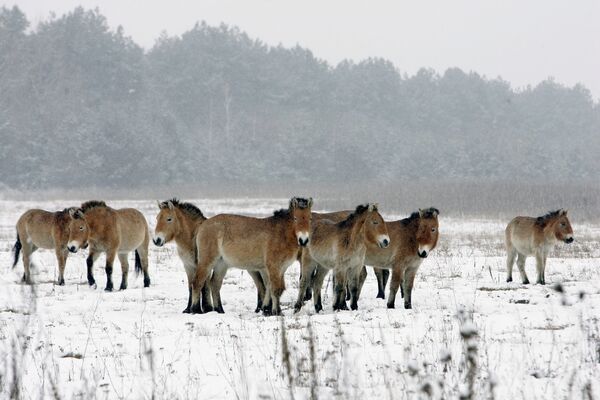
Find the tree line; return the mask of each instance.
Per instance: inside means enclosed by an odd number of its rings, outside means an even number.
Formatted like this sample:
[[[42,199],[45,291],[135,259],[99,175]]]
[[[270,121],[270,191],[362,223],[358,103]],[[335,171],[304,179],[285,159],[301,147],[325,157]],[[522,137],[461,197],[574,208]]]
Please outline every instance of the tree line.
[[[408,180],[496,180],[567,181],[597,179],[600,165],[600,105],[582,85],[567,87],[551,79],[516,91],[508,82],[452,67],[441,74],[425,67],[410,77],[387,60],[376,58],[330,65],[302,47],[269,46],[232,26],[199,23],[180,36],[161,35],[147,52],[119,29],[112,30],[98,10],[77,9],[59,17],[51,17],[32,29],[24,13],[18,7],[0,9],[0,186],[19,189],[93,186],[112,188],[145,187],[156,185],[230,184],[248,187],[287,182],[341,185],[364,182],[392,185]]]

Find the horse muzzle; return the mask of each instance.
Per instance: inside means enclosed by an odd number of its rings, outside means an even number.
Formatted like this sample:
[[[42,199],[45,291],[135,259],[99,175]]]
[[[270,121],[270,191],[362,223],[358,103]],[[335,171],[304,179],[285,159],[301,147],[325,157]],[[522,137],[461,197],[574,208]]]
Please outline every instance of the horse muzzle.
[[[302,247],[306,247],[308,245],[309,241],[309,239],[308,238],[304,238],[300,237],[299,239],[298,237],[298,244]]]
[[[427,258],[428,256],[428,252],[424,250],[419,252],[418,251],[418,256],[421,258]]]
[[[164,243],[162,239],[163,238],[157,237],[159,238],[153,238],[153,242],[156,246],[161,247],[165,244]]]
[[[574,238],[572,237],[570,237],[564,240],[564,242],[568,244],[572,243],[573,241],[574,243]]]
[[[69,252],[73,253],[77,253],[78,249],[77,247],[73,246],[69,246],[68,249]]]
[[[379,240],[379,244],[378,242],[380,248],[387,248],[389,246],[390,242],[389,238],[384,238],[381,240]]]

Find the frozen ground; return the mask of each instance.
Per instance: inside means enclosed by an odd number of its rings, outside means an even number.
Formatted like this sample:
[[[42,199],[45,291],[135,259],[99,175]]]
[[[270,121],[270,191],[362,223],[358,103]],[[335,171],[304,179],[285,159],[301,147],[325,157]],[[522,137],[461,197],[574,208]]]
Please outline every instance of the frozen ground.
[[[19,283],[23,265],[10,269],[15,220],[27,208],[59,209],[79,202],[0,202],[0,371],[0,398],[6,398],[17,388],[25,400],[45,397],[76,398],[141,398],[258,399],[319,398],[401,399],[408,398],[457,398],[466,383],[465,352],[457,310],[462,309],[478,331],[474,398],[520,399],[593,398],[600,396],[600,226],[574,224],[576,241],[572,246],[559,245],[548,261],[546,286],[506,284],[501,235],[506,221],[441,219],[439,248],[424,262],[418,275],[413,300],[413,310],[388,310],[383,300],[375,299],[376,283],[370,270],[358,312],[331,312],[330,286],[325,297],[325,312],[315,315],[310,301],[297,316],[290,309],[296,296],[298,265],[291,266],[286,276],[287,288],[282,299],[285,318],[265,317],[255,314],[255,289],[248,275],[236,269],[229,272],[222,292],[226,314],[181,315],[187,299],[183,269],[172,244],[160,249],[151,245],[150,267],[152,286],[145,290],[132,273],[127,291],[111,293],[90,289],[86,283],[84,253],[68,257],[64,287],[55,286],[56,262],[52,251],[39,251],[35,257],[34,290]],[[286,200],[199,200],[195,202],[209,216],[223,211],[263,215],[286,204]],[[144,211],[152,230],[157,210],[154,202],[110,202],[114,207],[133,206]],[[95,273],[99,289],[105,282],[102,257],[96,264]],[[554,282],[563,282],[565,295],[551,289]],[[531,258],[526,265],[530,278],[536,274]],[[287,373],[285,360],[289,360],[291,373]]]

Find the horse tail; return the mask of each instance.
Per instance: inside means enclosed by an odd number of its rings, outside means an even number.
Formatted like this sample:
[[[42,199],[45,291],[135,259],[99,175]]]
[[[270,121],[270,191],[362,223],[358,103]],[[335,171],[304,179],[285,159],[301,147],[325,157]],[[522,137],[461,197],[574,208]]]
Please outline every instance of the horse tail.
[[[138,251],[139,250],[135,250],[135,271],[138,276],[140,274],[142,270],[142,266],[140,257]]]
[[[13,248],[14,255],[14,259],[12,267],[14,268],[16,265],[18,261],[20,252],[22,248],[22,245],[17,231],[17,236],[16,241]]]

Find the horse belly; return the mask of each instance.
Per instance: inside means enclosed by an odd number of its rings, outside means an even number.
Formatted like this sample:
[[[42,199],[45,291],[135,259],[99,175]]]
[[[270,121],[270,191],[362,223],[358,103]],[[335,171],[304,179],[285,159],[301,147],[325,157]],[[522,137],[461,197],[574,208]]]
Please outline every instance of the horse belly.
[[[226,263],[230,266],[242,269],[248,269],[255,270],[264,268],[264,258],[260,247],[239,246],[234,242],[230,244],[223,244],[220,249],[221,256]]]
[[[41,232],[31,231],[28,230],[27,234],[28,236],[27,238],[23,238],[20,240],[24,240],[34,245],[39,248],[46,249],[51,249],[55,248],[54,240],[50,232],[46,232],[45,230]]]
[[[524,238],[517,235],[512,235],[511,240],[512,245],[516,249],[518,253],[525,255],[532,255],[534,252],[533,240],[530,238]]]

